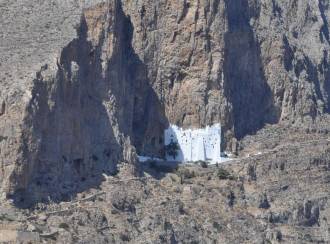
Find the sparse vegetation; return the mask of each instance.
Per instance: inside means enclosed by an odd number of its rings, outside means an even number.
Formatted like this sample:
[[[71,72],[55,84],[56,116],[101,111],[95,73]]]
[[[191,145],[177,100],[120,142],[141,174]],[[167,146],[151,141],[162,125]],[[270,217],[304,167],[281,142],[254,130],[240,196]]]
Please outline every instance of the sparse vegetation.
[[[205,161],[198,161],[199,165],[203,168],[208,168],[208,163]]]
[[[109,174],[112,176],[117,176],[119,172],[118,168],[117,168]]]
[[[1,214],[0,217],[0,221],[6,221],[11,222],[16,220],[6,214]]]
[[[178,176],[182,179],[180,180],[186,179],[190,179],[196,177],[195,171],[185,168],[180,168],[178,171]]]
[[[217,222],[213,222],[213,228],[215,228],[219,233],[222,229],[222,226]]]
[[[125,242],[129,242],[130,241],[130,237],[126,234],[121,234],[120,237],[121,240]]]
[[[152,161],[149,163],[149,167],[157,171],[158,172],[169,173],[173,173],[173,172],[177,171],[177,166],[166,165],[162,164],[157,164],[157,162],[156,161]]]
[[[66,223],[60,223],[58,227],[63,229],[68,230],[70,228],[68,224]]]
[[[249,165],[248,167],[248,171],[247,173],[249,176],[251,180],[255,181],[257,177],[256,172],[256,167],[252,165]]]
[[[184,209],[184,204],[180,199],[177,203],[178,205],[178,211],[181,215],[186,214],[186,211]]]
[[[218,176],[220,180],[234,180],[234,176],[233,176],[226,170],[222,168],[219,168],[217,173],[217,177]]]
[[[178,150],[180,149],[178,143],[176,142],[171,142],[171,143],[165,146],[165,150],[166,154],[174,158],[175,160],[178,154]]]
[[[233,191],[230,191],[228,195],[227,196],[227,202],[230,207],[234,207],[233,206],[235,202],[235,198],[236,199],[235,195]]]

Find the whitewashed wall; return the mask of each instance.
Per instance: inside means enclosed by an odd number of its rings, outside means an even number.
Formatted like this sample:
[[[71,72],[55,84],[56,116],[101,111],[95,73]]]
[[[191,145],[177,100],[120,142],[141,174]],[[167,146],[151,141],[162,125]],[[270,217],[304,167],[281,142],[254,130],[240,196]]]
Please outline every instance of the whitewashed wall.
[[[176,158],[175,159],[168,155],[166,157],[167,160],[173,160],[182,162],[203,160],[204,161],[220,161],[220,156],[221,132],[221,128],[220,124],[216,124],[205,128],[195,129],[182,129],[175,125],[172,125],[164,131],[165,145],[171,144],[171,141],[176,142],[179,144],[180,149]]]

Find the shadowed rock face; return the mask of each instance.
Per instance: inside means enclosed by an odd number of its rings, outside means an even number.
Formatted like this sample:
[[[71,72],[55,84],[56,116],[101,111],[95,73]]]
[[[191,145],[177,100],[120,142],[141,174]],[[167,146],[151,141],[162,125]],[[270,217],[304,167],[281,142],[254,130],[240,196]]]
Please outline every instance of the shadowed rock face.
[[[27,114],[24,120],[23,143],[23,164],[14,171],[15,177],[19,179],[21,174],[25,177],[25,181],[19,183],[17,187],[22,188],[25,194],[30,197],[32,192],[48,191],[43,195],[51,195],[57,198],[57,194],[60,190],[65,198],[67,193],[78,190],[73,182],[81,182],[79,187],[89,184],[88,179],[94,178],[97,182],[101,181],[101,172],[112,173],[116,171],[116,162],[125,160],[122,153],[125,138],[120,134],[118,122],[110,119],[117,112],[115,104],[116,100],[110,90],[111,85],[125,79],[125,77],[114,78],[109,75],[111,71],[105,62],[102,68],[101,57],[103,42],[107,37],[102,38],[95,46],[88,40],[87,20],[84,14],[77,30],[79,36],[69,43],[62,51],[58,61],[56,74],[48,79],[42,74],[47,70],[47,65],[39,72],[33,83],[32,97],[27,107]],[[125,45],[125,42],[112,42],[110,49],[125,50],[118,45]],[[121,59],[124,53],[113,53],[113,58]],[[22,202],[26,197],[20,197]],[[101,17],[106,18],[105,14]],[[26,187],[29,191],[25,192]]]
[[[10,185],[9,189],[17,203],[23,205],[36,200],[48,200],[49,195],[53,200],[69,198],[72,194],[97,185],[103,180],[102,173],[113,174],[117,172],[117,163],[124,162],[135,163],[135,151],[131,144],[136,142],[137,149],[141,150],[144,141],[150,139],[148,130],[152,131],[152,136],[160,136],[166,126],[166,120],[161,121],[161,106],[156,96],[148,83],[145,66],[139,59],[132,48],[131,43],[133,28],[129,18],[122,11],[120,1],[107,4],[100,4],[84,11],[77,29],[77,37],[61,50],[55,69],[51,71],[47,63],[38,71],[32,83],[30,100],[26,105],[25,112],[22,123],[22,131],[20,136],[19,161],[10,172]],[[158,153],[159,145],[151,145],[148,149],[153,153]]]
[[[239,139],[262,128],[266,123],[303,124],[320,121],[325,113],[330,113],[330,52],[329,29],[330,8],[328,1],[278,0],[254,1],[227,0],[158,1],[146,0],[128,1],[124,0],[94,1],[85,5],[78,1],[37,2],[24,0],[18,4],[0,0],[1,23],[5,25],[1,28],[0,87],[0,175],[1,191],[8,193],[20,192],[33,198],[40,199],[50,194],[56,199],[68,196],[89,186],[99,184],[102,172],[115,173],[119,161],[135,162],[135,148],[138,153],[160,155],[163,142],[162,133],[169,123],[184,127],[200,127],[221,122],[228,149],[234,136]]]
[[[262,61],[260,46],[250,23],[249,9],[249,5],[247,1],[226,1],[225,6],[227,11],[228,25],[228,30],[224,37],[225,52],[224,65],[224,70],[226,81],[225,93],[232,105],[233,125],[235,129],[235,135],[240,138],[247,134],[260,129],[266,122],[271,123],[277,123],[279,116],[274,104],[271,89],[265,78],[264,67]]]

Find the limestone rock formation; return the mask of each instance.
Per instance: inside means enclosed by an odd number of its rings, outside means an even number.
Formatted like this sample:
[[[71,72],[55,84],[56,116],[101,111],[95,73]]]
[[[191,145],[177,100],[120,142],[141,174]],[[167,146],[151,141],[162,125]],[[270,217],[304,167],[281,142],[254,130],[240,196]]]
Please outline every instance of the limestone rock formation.
[[[72,192],[76,192],[101,182],[103,172],[110,174],[117,172],[117,163],[124,162],[135,163],[135,150],[132,146],[131,139],[140,138],[148,127],[147,117],[153,112],[157,115],[158,110],[154,111],[158,105],[156,98],[145,77],[144,64],[139,61],[131,47],[132,27],[128,17],[122,11],[120,2],[116,1],[98,4],[84,10],[73,2],[55,2],[37,6],[42,9],[33,9],[34,4],[27,1],[18,5],[6,3],[1,5],[4,20],[8,20],[12,14],[18,14],[22,6],[26,8],[26,13],[33,15],[26,24],[27,29],[18,30],[15,34],[24,36],[26,40],[19,39],[6,28],[2,34],[13,38],[11,43],[3,43],[4,51],[3,63],[1,73],[3,89],[1,93],[2,108],[1,117],[1,190],[14,195],[15,200],[20,203],[36,199],[41,200],[49,196],[55,199],[68,198]],[[34,13],[43,10],[50,15],[42,18]],[[146,103],[154,104],[150,108],[144,109]],[[7,26],[19,24],[13,20]],[[42,32],[38,25],[42,26],[48,32]],[[39,42],[44,42],[46,46],[38,46]],[[63,11],[69,7],[73,7],[71,11]],[[17,72],[9,65],[17,66]],[[158,120],[152,120],[150,124],[156,124]],[[34,34],[42,35],[37,40]],[[26,64],[15,63],[16,59]],[[142,126],[135,130],[136,123]],[[18,46],[11,48],[12,43]],[[30,32],[25,37],[24,32]]]
[[[18,194],[17,201],[25,201],[26,197],[41,199],[50,195],[55,199],[68,198],[71,192],[80,191],[100,180],[103,172],[111,174],[116,172],[117,162],[135,162],[135,150],[147,154],[161,154],[163,130],[171,123],[184,127],[201,127],[221,122],[228,144],[260,129],[267,123],[289,124],[294,123],[307,124],[324,120],[324,115],[330,112],[330,48],[329,27],[330,9],[328,1],[282,0],[208,0],[154,1],[148,0],[48,1],[24,0],[13,2],[0,0],[0,52],[0,177],[1,191],[10,194]]]
[[[271,123],[315,120],[319,115],[330,112],[329,63],[329,22],[330,10],[328,1],[280,0],[252,1],[231,0],[171,1],[123,1],[125,12],[130,15],[135,29],[133,41],[133,47],[148,68],[148,76],[151,84],[166,107],[166,115],[172,123],[188,127],[200,127],[220,121],[225,130],[230,131],[239,138],[260,128],[266,123]]]

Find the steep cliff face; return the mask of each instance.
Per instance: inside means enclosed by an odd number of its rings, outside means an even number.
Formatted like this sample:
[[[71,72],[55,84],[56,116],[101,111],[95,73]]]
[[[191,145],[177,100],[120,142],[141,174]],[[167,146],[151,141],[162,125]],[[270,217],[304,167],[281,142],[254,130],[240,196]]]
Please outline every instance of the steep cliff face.
[[[330,50],[329,27],[330,9],[328,1],[278,0],[249,1],[231,0],[196,0],[172,1],[130,0],[88,1],[50,1],[44,2],[24,0],[18,3],[0,1],[1,40],[0,75],[1,82],[0,99],[0,176],[1,190],[8,193],[20,192],[38,199],[51,194],[58,199],[99,181],[102,172],[115,173],[118,162],[135,160],[134,146],[139,153],[150,154],[161,154],[163,130],[171,123],[184,127],[202,127],[220,122],[229,146],[232,138],[240,138],[261,128],[266,123],[308,123],[323,119],[323,115],[330,112]],[[28,192],[38,192],[37,197]]]
[[[301,1],[297,0],[285,1],[274,0],[258,1],[221,1],[217,0],[183,1],[179,2],[171,1],[156,2],[144,0],[145,1],[123,1],[126,14],[130,14],[135,29],[133,41],[134,48],[148,68],[148,76],[151,84],[166,107],[166,114],[170,122],[187,127],[200,127],[220,121],[229,137],[233,135],[239,138],[260,128],[266,123],[286,122],[314,120],[320,115],[329,111],[329,4],[325,1]]]
[[[77,29],[78,36],[62,49],[60,57],[57,61],[56,72],[48,77],[43,74],[47,72],[48,66],[44,66],[33,82],[32,97],[27,106],[27,113],[23,122],[24,129],[22,135],[23,142],[22,155],[22,163],[14,172],[13,179],[19,179],[18,187],[24,189],[28,188],[32,192],[36,192],[42,196],[43,190],[47,191],[45,195],[61,192],[64,197],[69,193],[96,182],[100,181],[102,172],[110,174],[116,171],[117,162],[134,160],[133,156],[125,154],[124,150],[130,150],[130,142],[124,135],[129,129],[126,121],[132,121],[133,107],[133,98],[122,93],[131,91],[134,95],[133,84],[128,78],[125,71],[130,65],[125,62],[126,56],[130,54],[128,50],[129,36],[121,32],[126,20],[118,6],[114,5],[100,5],[86,12],[82,17]],[[116,34],[105,32],[109,28],[114,28]],[[93,26],[93,32],[88,33],[89,26]],[[31,197],[31,193],[24,190],[27,195]],[[126,104],[129,109],[122,111]],[[118,65],[123,71],[118,72]],[[93,14],[97,10],[97,17]]]
[[[55,54],[52,61],[46,60],[31,80],[27,80],[18,88],[4,82],[4,88],[19,94],[2,93],[3,100],[1,150],[2,161],[1,181],[3,190],[8,193],[15,193],[14,198],[20,202],[43,199],[49,196],[55,199],[67,198],[73,193],[99,183],[102,179],[102,173],[111,174],[117,172],[117,163],[122,162],[135,163],[135,151],[130,140],[143,142],[147,129],[152,128],[157,129],[153,134],[161,134],[166,124],[165,119],[163,127],[158,118],[162,118],[157,97],[147,82],[145,65],[140,61],[131,46],[132,33],[133,29],[130,20],[123,12],[119,1],[99,4],[84,10],[75,24],[75,31],[77,35]],[[150,116],[156,116],[153,121]]]

